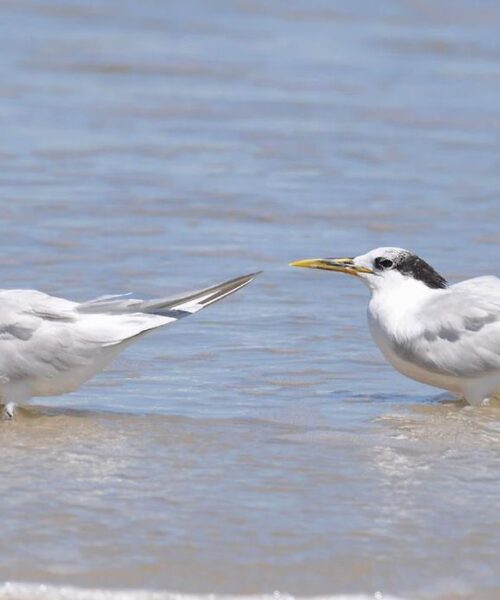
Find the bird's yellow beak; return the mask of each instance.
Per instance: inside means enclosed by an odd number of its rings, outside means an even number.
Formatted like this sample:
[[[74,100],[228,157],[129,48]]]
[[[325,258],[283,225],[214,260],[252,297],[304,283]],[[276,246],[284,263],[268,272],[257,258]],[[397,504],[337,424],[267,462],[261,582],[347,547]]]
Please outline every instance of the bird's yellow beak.
[[[319,258],[315,259],[309,259],[301,260],[290,263],[290,266],[299,267],[319,269],[340,272],[355,276],[358,276],[363,273],[373,273],[372,270],[364,267],[355,265],[353,258]]]

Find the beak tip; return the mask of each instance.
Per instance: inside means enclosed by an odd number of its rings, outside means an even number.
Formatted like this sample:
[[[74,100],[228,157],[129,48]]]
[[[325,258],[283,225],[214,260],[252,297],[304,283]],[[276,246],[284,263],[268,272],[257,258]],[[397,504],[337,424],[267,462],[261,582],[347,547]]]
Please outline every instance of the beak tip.
[[[289,266],[296,267],[311,267],[315,261],[316,260],[306,259],[305,260],[301,260],[295,261],[289,263]]]

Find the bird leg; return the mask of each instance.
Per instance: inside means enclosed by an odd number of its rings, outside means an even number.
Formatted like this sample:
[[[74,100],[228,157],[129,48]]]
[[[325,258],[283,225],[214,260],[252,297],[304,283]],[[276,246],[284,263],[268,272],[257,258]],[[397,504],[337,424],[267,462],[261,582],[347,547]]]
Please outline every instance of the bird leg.
[[[3,421],[4,420],[10,420],[13,418],[15,411],[15,404],[12,402],[7,402],[7,403],[3,405],[1,413]]]

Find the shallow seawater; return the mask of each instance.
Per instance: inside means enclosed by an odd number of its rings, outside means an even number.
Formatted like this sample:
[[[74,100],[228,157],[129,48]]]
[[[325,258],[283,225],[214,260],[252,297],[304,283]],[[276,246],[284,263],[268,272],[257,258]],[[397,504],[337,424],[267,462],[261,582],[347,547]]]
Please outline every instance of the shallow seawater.
[[[174,598],[283,594],[336,597],[487,600],[500,597],[499,568],[500,407],[471,408],[396,374],[384,363],[368,335],[365,318],[367,292],[351,277],[287,268],[289,260],[318,256],[351,256],[385,244],[412,248],[451,280],[499,272],[500,8],[495,2],[379,2],[373,5],[325,0],[264,1],[104,2],[15,0],[0,6],[0,116],[1,287],[32,287],[76,299],[123,292],[150,297],[191,290],[258,269],[265,271],[250,287],[199,314],[138,341],[108,370],[71,396],[40,399],[0,426],[0,583],[0,598]]]

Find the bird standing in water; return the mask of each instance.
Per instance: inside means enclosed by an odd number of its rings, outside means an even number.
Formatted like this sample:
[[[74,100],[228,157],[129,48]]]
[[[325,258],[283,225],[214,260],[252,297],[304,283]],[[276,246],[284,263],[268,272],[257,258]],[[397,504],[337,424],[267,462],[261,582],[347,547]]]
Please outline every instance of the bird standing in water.
[[[147,332],[190,315],[237,291],[251,282],[258,273],[244,276],[195,292],[176,297],[145,301],[121,296],[107,296],[86,302],[79,303],[56,297],[34,290],[0,290],[0,402],[3,406],[3,417],[9,418],[13,417],[15,405],[28,403],[32,396],[53,396],[76,390],[82,384],[109,365],[114,358],[129,345]]]
[[[381,247],[354,258],[334,258],[310,259],[293,262],[291,266],[320,269],[345,273],[356,277],[368,287],[371,293],[368,309],[368,324],[373,339],[389,363],[401,373],[417,381],[449,391],[475,405],[487,404],[492,397],[500,395],[500,279],[494,276],[487,276],[470,279],[451,285],[431,266],[413,253],[400,248]]]

